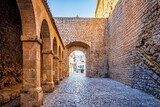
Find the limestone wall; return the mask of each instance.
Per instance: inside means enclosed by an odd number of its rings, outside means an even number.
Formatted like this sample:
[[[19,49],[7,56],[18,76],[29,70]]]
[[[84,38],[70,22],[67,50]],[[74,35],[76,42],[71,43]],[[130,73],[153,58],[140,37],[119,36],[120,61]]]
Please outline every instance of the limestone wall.
[[[115,9],[112,14],[108,19],[106,25],[107,43],[108,41],[110,46],[109,53],[109,75],[111,78],[121,82],[135,88],[140,89],[159,98],[160,98],[160,0],[119,0]]]
[[[57,25],[58,29],[63,41],[65,46],[69,45],[70,43],[77,42],[77,43],[80,42],[80,44],[84,44],[88,45],[89,49],[86,50],[88,55],[86,56],[90,58],[87,58],[88,70],[87,72],[88,76],[93,77],[106,77],[107,73],[107,69],[106,68],[107,64],[105,64],[105,62],[104,58],[106,53],[104,40],[105,36],[105,20],[107,19],[100,19],[82,18],[54,18]],[[71,49],[65,50],[68,51],[73,50]],[[80,47],[85,47],[83,46],[79,46],[79,48],[80,49],[81,49]],[[74,44],[74,46],[78,45],[79,44]],[[74,48],[74,49],[78,49],[78,48]],[[67,57],[69,56],[65,56],[63,57]],[[66,51],[65,53],[67,53]]]
[[[20,36],[22,35],[22,29],[20,16],[17,5],[15,0],[11,1],[9,0],[5,0],[0,2],[0,16],[1,14],[0,21],[0,89],[4,88],[5,87],[10,86],[17,83],[22,82],[22,44],[20,40]]]

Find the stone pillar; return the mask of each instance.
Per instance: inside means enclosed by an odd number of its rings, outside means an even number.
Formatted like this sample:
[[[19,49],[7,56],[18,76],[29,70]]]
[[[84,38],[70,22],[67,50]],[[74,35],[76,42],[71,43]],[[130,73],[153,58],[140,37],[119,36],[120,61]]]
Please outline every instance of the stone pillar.
[[[46,92],[52,92],[54,89],[53,74],[53,51],[51,50],[44,50],[42,51],[43,57],[43,63],[42,68],[43,66],[42,77],[42,85],[41,83],[43,91]]]
[[[64,66],[65,64],[62,60],[62,78],[65,78],[65,67]]]
[[[68,63],[64,63],[64,68],[65,74],[64,72],[66,78],[67,77],[69,76],[69,65],[66,64]]]
[[[22,107],[40,107],[42,103],[43,96],[43,92],[41,87],[40,84],[40,49],[41,39],[35,38],[37,37],[29,38],[25,36],[21,36],[21,38],[23,46],[23,86],[21,92],[20,98],[20,102]]]
[[[69,64],[68,66],[66,62],[65,65],[65,76],[68,77],[69,75]]]
[[[54,55],[53,58],[53,70],[55,75],[53,76],[54,80],[55,85],[56,84],[59,84],[60,81],[59,76],[59,57],[56,55]]]
[[[63,79],[62,72],[62,60],[59,60],[59,77],[61,81]]]
[[[70,76],[69,75],[69,71],[66,72],[66,77]]]
[[[68,77],[69,75],[69,55],[65,60],[65,77]]]

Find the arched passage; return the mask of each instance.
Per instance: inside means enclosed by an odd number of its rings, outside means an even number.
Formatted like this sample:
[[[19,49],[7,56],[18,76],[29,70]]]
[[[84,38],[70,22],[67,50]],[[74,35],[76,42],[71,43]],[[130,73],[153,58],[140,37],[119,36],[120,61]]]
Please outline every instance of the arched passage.
[[[23,85],[20,98],[21,106],[40,106],[42,101],[43,92],[41,87],[40,86],[40,47],[41,40],[40,39],[39,40],[40,36],[35,33],[37,32],[36,25],[34,8],[35,4],[31,2],[33,2],[33,0],[16,0],[17,2],[21,17],[22,23],[22,32],[23,32],[21,37],[23,52]],[[13,0],[12,1],[6,0],[9,1],[11,4]],[[35,96],[36,97],[31,97],[31,96]],[[10,16],[9,16],[9,17],[13,18]],[[31,103],[28,103],[29,102]]]
[[[73,73],[74,72],[78,73],[85,74],[86,68],[86,56],[84,52],[77,50],[73,51],[69,56],[69,73]]]
[[[32,1],[33,0],[27,0],[27,3],[26,0],[16,0],[20,11],[22,22],[22,29],[24,38],[21,39],[25,40],[30,39],[26,37],[31,36],[32,36],[32,39],[34,35],[36,38],[36,25],[35,16],[34,7]]]
[[[62,80],[63,79],[62,74],[62,56],[61,47],[59,45],[59,79]]]
[[[62,78],[65,78],[66,76],[65,68],[64,55],[64,49],[62,52]]]
[[[57,41],[55,37],[54,38],[53,43],[53,47],[54,55],[57,55]]]
[[[40,72],[41,76],[41,85],[44,92],[49,92],[53,91],[54,86],[53,79],[53,71],[52,73],[53,69],[53,52],[51,48],[51,39],[50,34],[49,27],[46,20],[43,20],[42,22],[41,29],[41,33],[40,33],[42,41],[41,50],[41,74]]]
[[[65,59],[66,65],[66,70],[69,74],[69,57],[72,52],[77,50],[81,51],[85,54],[86,62],[86,68],[85,66],[86,70],[86,76],[87,76],[90,70],[90,62],[89,64],[90,60],[90,46],[87,44],[82,42],[76,41],[71,43],[67,45],[66,46],[66,54],[64,55],[66,55]],[[67,75],[69,75],[68,73]]]
[[[55,84],[59,84],[59,79],[60,81],[59,76],[59,62],[58,51],[58,47],[57,40],[54,36],[53,45],[53,49],[54,53],[53,60],[53,76],[54,82]]]
[[[17,4],[16,0],[0,0],[0,16],[1,14],[0,21],[0,90],[4,88],[5,87],[9,87],[16,84],[21,83],[22,83],[22,68],[23,62],[22,49],[22,44],[20,39],[22,34],[22,25],[20,13]]]

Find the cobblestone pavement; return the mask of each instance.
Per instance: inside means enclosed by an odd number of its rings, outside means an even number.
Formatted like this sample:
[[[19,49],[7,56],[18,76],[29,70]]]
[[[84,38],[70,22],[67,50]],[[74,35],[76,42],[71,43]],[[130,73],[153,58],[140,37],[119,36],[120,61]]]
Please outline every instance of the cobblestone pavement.
[[[0,106],[1,107],[20,107],[20,97],[19,97],[15,99],[6,104],[2,106]]]
[[[160,100],[157,99],[152,96],[135,89],[133,89],[125,85],[110,79],[94,78],[88,78],[82,75],[82,74],[75,73],[71,75],[70,76],[70,77],[63,80],[59,86],[57,86],[54,92],[47,95],[45,95],[44,101],[42,107],[160,107]]]

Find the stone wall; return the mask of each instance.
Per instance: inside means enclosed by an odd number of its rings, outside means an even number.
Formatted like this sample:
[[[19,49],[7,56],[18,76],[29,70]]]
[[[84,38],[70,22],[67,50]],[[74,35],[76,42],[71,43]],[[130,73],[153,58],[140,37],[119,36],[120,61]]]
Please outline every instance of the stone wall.
[[[113,13],[108,19],[108,20],[106,24],[107,29],[106,32],[107,42],[109,46],[110,44],[110,48],[106,47],[106,50],[110,51],[109,52],[109,75],[111,78],[121,82],[130,86],[144,91],[155,96],[160,99],[160,0],[119,0]]]
[[[4,87],[12,85],[17,83],[22,82],[22,44],[20,40],[20,37],[22,33],[21,21],[19,11],[16,2],[16,0],[1,0],[0,3],[0,16],[1,14],[0,21],[0,89],[2,89]]]
[[[105,69],[107,66],[108,65],[103,62],[105,62],[104,58],[106,54],[104,39],[105,37],[105,20],[107,19],[100,19],[84,18],[80,18],[76,17],[78,18],[54,18],[57,25],[58,29],[63,41],[65,46],[70,45],[68,44],[76,42],[73,46],[85,44],[88,45],[89,49],[86,50],[88,55],[86,56],[90,58],[87,58],[87,62],[88,68],[87,75],[90,77],[106,77],[107,73],[107,70]],[[82,47],[84,46],[79,46],[79,48]],[[64,57],[69,57],[68,55]],[[67,53],[67,48],[66,51],[65,53]],[[69,48],[68,51],[70,50]],[[78,49],[77,47],[76,49]]]

